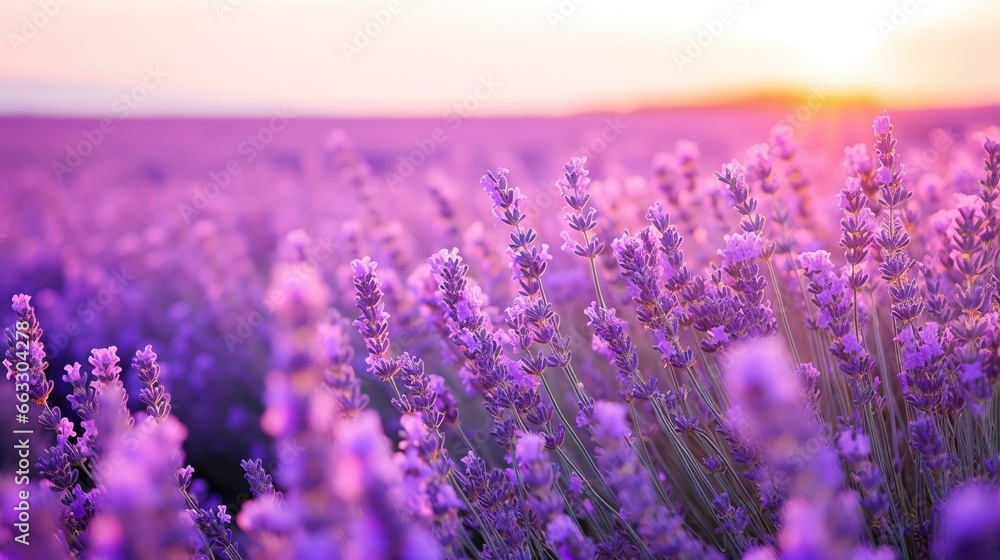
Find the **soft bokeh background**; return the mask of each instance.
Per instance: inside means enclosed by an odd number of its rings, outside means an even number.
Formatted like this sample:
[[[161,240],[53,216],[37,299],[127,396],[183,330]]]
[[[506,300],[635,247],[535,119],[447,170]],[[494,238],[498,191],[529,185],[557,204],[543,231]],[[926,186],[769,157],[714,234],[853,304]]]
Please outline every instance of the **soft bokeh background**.
[[[986,0],[801,1],[793,0],[656,1],[518,0],[485,3],[462,0],[376,1],[290,0],[51,0],[59,11],[44,18],[38,0],[7,0],[0,25],[8,44],[0,57],[0,113],[79,115],[110,114],[115,99],[139,83],[151,65],[167,75],[156,91],[134,108],[133,115],[255,115],[283,105],[303,115],[438,116],[469,93],[482,77],[490,76],[502,86],[480,114],[562,114],[600,110],[620,111],[659,106],[701,104],[821,87],[840,96],[862,96],[896,107],[984,105],[1000,101],[997,37],[1000,26],[1000,4]],[[678,63],[676,55],[692,55],[689,63]]]

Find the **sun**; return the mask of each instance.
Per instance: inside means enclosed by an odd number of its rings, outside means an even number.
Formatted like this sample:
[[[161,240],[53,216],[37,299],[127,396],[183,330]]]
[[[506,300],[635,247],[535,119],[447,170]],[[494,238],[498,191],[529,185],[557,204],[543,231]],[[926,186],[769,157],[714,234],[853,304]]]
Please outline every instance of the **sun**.
[[[789,37],[792,46],[796,48],[813,62],[831,70],[842,71],[854,67],[878,47],[879,43],[877,37],[869,34],[851,33],[846,29],[839,30],[832,26],[817,29],[805,36]]]
[[[812,68],[803,68],[803,73],[827,73],[842,75],[849,73],[882,43],[878,30],[878,20],[881,14],[871,3],[864,0],[845,0],[835,3],[804,3],[785,0],[771,3],[760,8],[752,25],[745,29],[757,41],[769,43],[793,55],[801,55],[802,63],[811,64]]]

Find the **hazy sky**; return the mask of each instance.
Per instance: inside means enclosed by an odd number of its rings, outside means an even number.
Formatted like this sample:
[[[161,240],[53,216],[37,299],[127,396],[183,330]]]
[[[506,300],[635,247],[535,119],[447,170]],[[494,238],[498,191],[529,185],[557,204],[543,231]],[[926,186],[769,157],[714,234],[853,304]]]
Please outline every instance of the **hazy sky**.
[[[371,1],[269,0],[4,0],[0,25],[5,40],[0,49],[0,113],[107,115],[218,114],[255,114],[286,106],[298,114],[440,116],[457,109],[489,114],[561,114],[600,109],[625,110],[656,105],[704,103],[765,91],[813,88],[831,94],[865,94],[895,106],[1000,104],[1000,3],[983,0],[725,0],[721,1],[531,0],[375,0]]]

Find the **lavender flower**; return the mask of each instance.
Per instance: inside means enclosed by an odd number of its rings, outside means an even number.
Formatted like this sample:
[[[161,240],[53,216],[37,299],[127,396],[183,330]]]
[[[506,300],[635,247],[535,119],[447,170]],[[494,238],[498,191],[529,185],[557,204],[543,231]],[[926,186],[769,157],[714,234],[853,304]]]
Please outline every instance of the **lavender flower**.
[[[139,381],[145,386],[140,392],[140,401],[147,405],[147,414],[158,422],[162,422],[169,414],[171,409],[170,396],[159,383],[159,372],[160,368],[157,362],[157,356],[152,350],[152,345],[147,345],[144,350],[137,351],[131,366],[139,372]]]
[[[363,336],[368,353],[366,360],[369,373],[382,381],[389,381],[397,374],[398,368],[396,361],[389,357],[388,320],[389,316],[384,309],[382,285],[375,273],[378,264],[367,257],[352,262],[354,269],[354,283],[356,290],[356,303],[360,313],[359,318],[353,322]]]
[[[489,469],[484,461],[471,451],[461,460],[465,467],[465,477],[462,485],[465,493],[477,508],[482,512],[483,520],[490,527],[478,527],[483,532],[495,532],[500,541],[487,546],[485,552],[501,555],[506,554],[514,558],[528,559],[528,537],[525,533],[522,519],[524,515],[514,489],[506,475],[498,469]],[[502,545],[506,550],[492,550]]]
[[[839,462],[832,448],[820,440],[817,426],[809,422],[802,404],[802,391],[780,346],[774,340],[764,340],[748,344],[736,353],[727,373],[727,388],[735,402],[746,409],[752,436],[766,449],[765,462],[768,471],[777,483],[777,490],[787,497],[781,508],[781,526],[777,540],[784,558],[850,558],[857,537],[863,527],[858,495],[846,488]]]
[[[70,490],[76,485],[78,478],[78,473],[73,467],[71,457],[67,449],[69,442],[61,441],[54,446],[46,450],[35,465],[42,477],[47,480],[53,490],[60,492],[66,492]]]
[[[557,481],[559,471],[546,456],[545,447],[545,438],[537,434],[527,433],[519,438],[515,447],[515,458],[518,468],[517,473],[529,494],[527,501],[528,506],[532,512],[546,528],[551,521],[563,512],[564,506],[563,500],[554,487]]]
[[[593,231],[597,228],[596,209],[589,205],[592,196],[586,190],[589,183],[589,171],[584,167],[587,157],[575,157],[564,165],[564,174],[556,185],[567,205],[564,210],[563,218],[571,229],[582,233],[584,243],[574,242],[566,231],[561,234],[564,240],[563,250],[571,248],[576,255],[586,258],[590,261],[591,273],[598,299],[604,306],[604,298],[599,281],[595,259],[604,250],[604,244]]]
[[[772,335],[776,330],[776,322],[769,302],[763,296],[767,285],[763,277],[759,275],[759,269],[756,261],[764,256],[764,242],[756,232],[730,234],[725,237],[726,247],[717,251],[722,259],[722,270],[729,278],[737,299],[736,317],[732,328],[726,327],[727,335],[734,340]]]
[[[903,370],[899,375],[904,399],[918,410],[925,411],[943,411],[951,406],[950,389],[948,385],[944,361],[946,357],[944,349],[940,342],[940,328],[937,323],[929,322],[918,331],[911,329],[903,330],[897,339],[900,345],[901,359]]]
[[[874,178],[875,169],[864,144],[857,144],[844,149],[844,161],[843,166],[848,175],[849,179],[853,178],[866,196],[871,197],[875,196],[879,190]]]
[[[881,224],[876,240],[881,249],[882,263],[878,266],[883,278],[889,286],[893,318],[898,321],[900,330],[907,328],[921,314],[923,307],[915,281],[907,279],[907,273],[914,261],[905,253],[910,241],[901,213],[905,204],[913,195],[902,183],[907,168],[901,164],[897,165],[896,141],[892,133],[892,127],[887,111],[881,116],[876,118],[873,124],[875,135],[875,154],[880,165],[874,176],[879,189],[879,202],[886,211]]]
[[[928,416],[922,416],[909,423],[910,445],[921,457],[925,466],[932,471],[941,472],[951,467],[954,463],[954,459],[948,456],[945,450],[941,435],[932,418]]]
[[[585,312],[590,319],[587,325],[594,329],[595,335],[608,349],[616,369],[618,381],[622,389],[618,394],[628,402],[634,399],[645,400],[663,397],[656,389],[657,381],[655,377],[643,382],[639,375],[639,360],[637,350],[628,334],[627,323],[617,317],[615,308],[601,309],[595,301]]]
[[[682,346],[679,340],[679,322],[672,312],[677,303],[671,293],[665,292],[658,271],[658,253],[652,232],[648,227],[633,236],[627,232],[612,243],[615,255],[629,291],[632,301],[636,303],[638,320],[647,328],[651,329],[662,357],[664,366],[669,365],[676,368],[686,368],[694,363],[693,351]]]
[[[6,379],[13,379],[18,383],[26,383],[28,387],[27,392],[31,400],[37,404],[45,404],[55,384],[47,378],[45,372],[48,366],[45,354],[45,347],[42,341],[42,332],[33,307],[30,303],[31,297],[20,293],[12,297],[12,307],[17,317],[15,325],[6,329],[6,350],[4,364],[7,370]],[[27,368],[22,368],[20,364],[26,364]]]
[[[727,493],[723,492],[712,501],[712,508],[720,524],[716,531],[730,535],[737,547],[741,549],[747,549],[750,542],[745,534],[749,521],[746,511],[741,507],[734,507],[731,502]]]
[[[98,398],[106,397],[105,401],[113,404],[126,428],[130,428],[135,423],[127,406],[128,396],[120,377],[122,369],[117,365],[121,359],[116,355],[117,347],[113,346],[106,348],[94,349],[89,359],[90,363],[94,368],[92,373],[93,377],[91,384],[95,390]]]
[[[846,258],[850,268],[849,280],[851,289],[856,292],[864,287],[870,276],[861,270],[869,254],[868,248],[874,240],[875,216],[869,207],[860,182],[856,177],[849,177],[845,186],[838,195],[840,207],[844,213],[844,217],[841,221],[842,233],[839,245],[846,250]]]
[[[683,239],[676,225],[672,224],[661,203],[657,202],[650,206],[645,216],[659,235],[659,249],[664,257],[663,266],[665,270],[664,287],[676,297],[682,297],[681,295],[693,280],[693,274],[687,265],[681,245]],[[674,311],[681,325],[690,325],[691,321],[690,314],[681,307],[677,307]]]
[[[556,186],[567,205],[563,217],[571,229],[580,232],[584,237],[584,244],[571,241],[566,232],[562,233],[568,247],[571,242],[574,251],[577,255],[591,259],[600,254],[604,246],[595,235],[590,233],[598,226],[595,219],[596,209],[589,205],[592,196],[586,190],[590,181],[588,177],[589,171],[584,167],[587,157],[577,157],[570,160],[564,167],[563,177],[558,181]]]
[[[220,505],[215,510],[198,509],[193,512],[195,524],[206,537],[212,550],[226,558],[238,558],[239,556],[229,525],[231,521],[231,516],[227,514],[225,505]]]
[[[954,221],[949,228],[949,261],[958,273],[953,295],[955,320],[950,322],[950,331],[954,336],[961,372],[959,376],[965,400],[977,415],[984,414],[996,377],[987,372],[996,370],[995,346],[988,343],[996,337],[986,337],[992,330],[989,326],[989,316],[991,309],[991,292],[996,293],[996,280],[992,269],[996,267],[995,239],[998,233],[996,212],[992,204],[997,197],[996,165],[1000,162],[1000,148],[993,147],[988,140],[987,151],[989,158],[986,162],[987,178],[981,182],[979,197],[959,198]]]
[[[765,219],[756,212],[757,204],[756,199],[750,197],[749,188],[746,181],[745,167],[734,161],[727,165],[722,173],[717,172],[716,176],[718,180],[725,184],[727,188],[726,192],[727,202],[743,216],[739,226],[744,232],[753,233],[758,237],[762,235],[765,223]]]
[[[521,211],[520,207],[525,198],[517,187],[510,187],[506,176],[509,171],[504,168],[497,168],[495,174],[488,170],[479,183],[491,199],[493,204],[492,209],[494,216],[500,221],[511,226],[518,226],[525,216]]]
[[[668,510],[664,505],[656,503],[655,495],[648,477],[643,476],[639,458],[632,444],[632,434],[627,422],[625,408],[617,403],[597,401],[591,410],[584,410],[582,419],[592,435],[597,446],[596,459],[608,482],[609,488],[623,506],[622,517],[634,526],[653,554],[681,558],[722,558],[685,530],[683,519]]]
[[[241,466],[245,473],[245,478],[255,498],[272,498],[280,500],[282,494],[276,491],[273,485],[271,475],[266,473],[260,459],[241,461]]]
[[[515,362],[503,353],[502,331],[494,331],[491,321],[482,312],[483,301],[477,289],[470,287],[465,277],[468,269],[456,251],[441,251],[429,260],[432,270],[439,282],[440,303],[445,314],[451,341],[460,349],[470,373],[470,385],[484,397],[487,410],[494,419],[495,427],[492,433],[498,444],[507,451],[512,451],[514,444],[514,424],[523,418],[535,424],[544,434],[548,448],[556,449],[561,446],[566,434],[564,426],[552,422],[552,411],[542,399],[537,382],[530,377],[537,376],[544,367],[556,366],[562,363],[559,353],[567,342],[554,333],[555,317],[547,311],[549,304],[539,299],[532,303],[535,309],[530,316],[524,315],[523,320],[513,319],[523,330],[516,338],[535,340],[535,335],[544,329],[546,339],[555,348],[551,356],[545,357],[529,352],[526,340],[521,361]],[[509,317],[520,314],[518,310],[508,310]],[[528,321],[535,324],[529,328]]]
[[[878,398],[879,378],[870,376],[876,364],[858,337],[861,328],[851,328],[851,312],[856,309],[852,303],[851,280],[837,275],[830,260],[830,255],[827,251],[806,252],[799,256],[799,263],[804,274],[810,281],[808,290],[813,296],[812,301],[820,311],[815,321],[814,328],[827,329],[834,338],[829,351],[836,359],[840,370],[849,380],[853,398],[858,406]]]
[[[331,313],[330,320],[317,326],[317,341],[324,366],[324,381],[334,394],[342,418],[349,419],[356,417],[368,405],[369,396],[361,392],[361,385],[351,362],[354,356],[354,351],[350,344],[345,327],[346,320],[337,313]]]

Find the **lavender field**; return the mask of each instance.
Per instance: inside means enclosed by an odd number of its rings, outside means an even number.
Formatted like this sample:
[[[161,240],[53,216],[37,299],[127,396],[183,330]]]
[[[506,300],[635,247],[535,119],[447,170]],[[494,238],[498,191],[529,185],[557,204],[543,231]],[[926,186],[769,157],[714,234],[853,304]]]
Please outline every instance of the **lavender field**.
[[[637,558],[850,559],[1000,559],[1000,215],[1000,108],[895,111],[862,104],[833,103],[805,113],[796,101],[776,100],[743,105],[545,118],[320,119],[279,109],[261,119],[51,119],[7,117],[0,120],[0,284],[7,379],[1,390],[0,558],[422,559]]]

